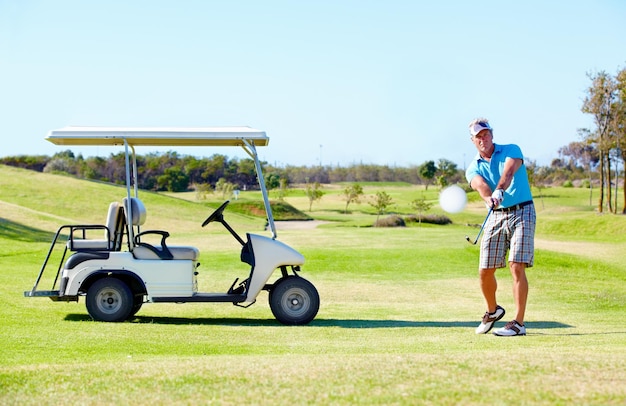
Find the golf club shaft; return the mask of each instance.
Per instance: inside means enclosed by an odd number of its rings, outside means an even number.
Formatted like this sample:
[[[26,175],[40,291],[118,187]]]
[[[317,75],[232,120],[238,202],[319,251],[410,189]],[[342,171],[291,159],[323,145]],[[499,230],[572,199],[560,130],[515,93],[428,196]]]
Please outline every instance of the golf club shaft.
[[[477,236],[473,243],[475,245],[477,242],[480,236],[483,231],[487,221],[489,218],[493,210],[493,208],[492,206],[489,210],[487,215],[479,231]]]

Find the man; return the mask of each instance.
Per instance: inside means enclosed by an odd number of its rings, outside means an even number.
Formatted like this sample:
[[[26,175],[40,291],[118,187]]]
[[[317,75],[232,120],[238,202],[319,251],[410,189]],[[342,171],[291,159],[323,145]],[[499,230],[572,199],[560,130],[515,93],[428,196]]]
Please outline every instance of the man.
[[[480,325],[476,329],[476,334],[487,334],[497,321],[504,316],[506,310],[497,304],[496,298],[497,282],[495,276],[496,269],[505,267],[507,262],[507,250],[509,267],[513,278],[513,292],[516,308],[515,318],[503,327],[493,331],[496,336],[515,336],[527,334],[524,322],[528,291],[526,268],[534,265],[534,239],[536,216],[532,196],[521,149],[516,144],[502,145],[493,143],[493,131],[487,119],[480,118],[472,121],[469,126],[471,140],[479,152],[466,170],[466,178],[472,188],[477,191],[491,211],[485,227],[480,250],[479,269],[481,290],[487,305],[487,310]]]

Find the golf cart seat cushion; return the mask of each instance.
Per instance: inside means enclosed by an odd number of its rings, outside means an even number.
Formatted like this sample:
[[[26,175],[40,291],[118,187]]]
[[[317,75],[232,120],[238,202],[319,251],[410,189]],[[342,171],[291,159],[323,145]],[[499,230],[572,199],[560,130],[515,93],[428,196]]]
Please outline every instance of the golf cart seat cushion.
[[[109,206],[104,232],[104,239],[75,239],[73,238],[67,242],[67,248],[73,251],[86,250],[109,250],[113,248],[116,232],[116,227],[118,222],[120,203],[118,202],[112,202]]]
[[[168,246],[167,247],[171,253],[174,260],[190,260],[197,261],[199,257],[199,251],[197,248],[190,246]],[[143,246],[136,246],[133,251],[133,254],[136,259],[150,259],[157,260],[161,259],[155,252],[148,248]]]
[[[132,226],[139,226],[144,224],[146,220],[147,214],[146,209],[142,201],[137,198],[134,197],[130,198],[132,206],[131,205],[132,219]],[[128,213],[128,198],[124,198],[123,201],[124,208]]]
[[[148,233],[165,234],[162,241],[162,245],[165,246],[165,238],[170,234],[162,231],[146,231],[136,235],[137,240],[136,245],[133,250],[133,254],[136,259],[153,259],[160,260],[164,259],[185,260],[192,260],[197,261],[200,252],[197,248],[189,246],[171,246],[167,245],[167,249],[172,254],[172,258],[166,258],[166,255],[159,256],[159,253],[164,254],[165,249],[154,246],[147,247],[139,243],[139,237],[144,234]],[[138,198],[133,197],[129,199],[131,200],[132,225],[137,226],[143,225],[146,221],[147,213],[145,206]],[[128,198],[123,199],[124,208],[128,211]]]

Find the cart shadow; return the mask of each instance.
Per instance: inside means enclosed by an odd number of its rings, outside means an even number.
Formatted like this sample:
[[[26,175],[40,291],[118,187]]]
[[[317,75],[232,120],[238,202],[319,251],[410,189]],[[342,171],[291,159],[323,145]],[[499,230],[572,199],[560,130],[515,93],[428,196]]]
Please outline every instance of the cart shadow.
[[[476,321],[424,321],[390,320],[352,319],[329,319],[317,318],[304,327],[336,327],[350,329],[395,328],[476,328]],[[224,318],[202,318],[147,316],[138,315],[129,320],[130,323],[143,324],[186,325],[244,326],[283,326],[274,319]],[[538,329],[547,329],[570,328],[575,326],[553,321],[526,322],[527,328]],[[70,314],[65,317],[65,321],[92,321],[91,316],[84,314]]]

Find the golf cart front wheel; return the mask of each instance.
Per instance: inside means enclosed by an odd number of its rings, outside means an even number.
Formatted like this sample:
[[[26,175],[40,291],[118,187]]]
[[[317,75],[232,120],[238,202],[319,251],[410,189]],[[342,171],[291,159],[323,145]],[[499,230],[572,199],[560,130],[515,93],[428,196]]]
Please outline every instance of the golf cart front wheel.
[[[115,278],[107,277],[97,281],[88,289],[86,297],[86,307],[88,312],[93,319],[97,321],[118,322],[126,320],[131,314],[134,309],[134,303],[132,291],[127,284],[120,280]]]
[[[308,281],[298,276],[288,276],[278,280],[271,289],[269,295],[269,302],[272,313],[279,322],[286,325],[302,325],[307,324],[314,319],[319,309],[320,301],[318,293],[315,287]]]

